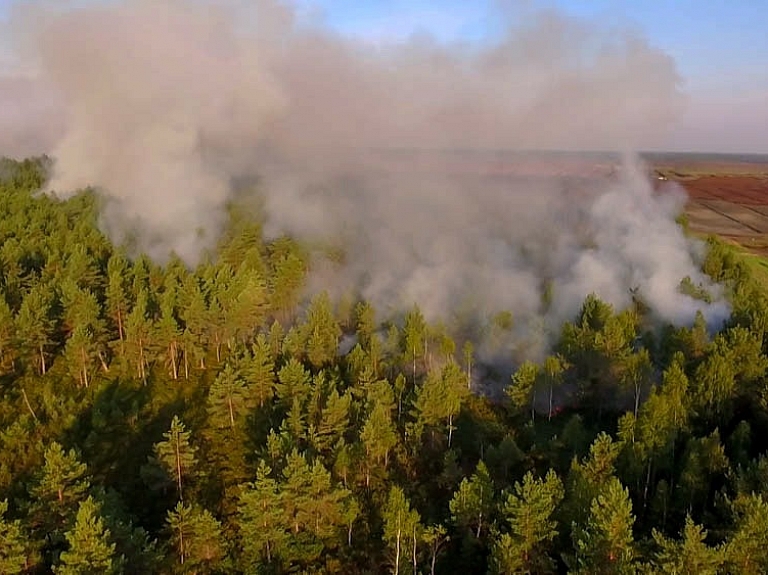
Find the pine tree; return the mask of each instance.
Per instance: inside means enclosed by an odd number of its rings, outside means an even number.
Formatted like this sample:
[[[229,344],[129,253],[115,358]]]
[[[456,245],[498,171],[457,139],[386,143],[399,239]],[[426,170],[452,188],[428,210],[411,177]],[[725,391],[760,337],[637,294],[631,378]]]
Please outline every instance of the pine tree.
[[[275,387],[277,396],[282,404],[287,407],[293,404],[294,397],[302,400],[308,396],[311,378],[310,374],[298,360],[292,358],[278,371],[278,381]]]
[[[653,371],[653,367],[648,349],[643,348],[636,353],[633,353],[627,356],[624,362],[623,371],[621,375],[621,384],[625,387],[631,389],[633,393],[634,403],[634,414],[637,418],[640,402],[642,389],[650,383]]]
[[[303,287],[306,267],[304,262],[298,255],[289,252],[285,255],[276,259],[273,264],[274,272],[272,279],[271,304],[273,309],[283,323],[291,319],[294,309],[298,303],[301,288]]]
[[[768,532],[768,502],[758,493],[748,495],[739,495],[732,504],[735,521],[735,528],[725,544],[725,564],[727,572],[743,575],[756,575],[768,572],[768,547],[766,543],[766,532]]]
[[[85,499],[90,486],[86,465],[80,462],[78,455],[73,449],[66,453],[58,442],[52,442],[46,450],[44,455],[45,463],[34,479],[30,491],[31,500],[30,517],[34,528],[50,535],[54,538],[64,532],[70,524],[80,503]]]
[[[5,298],[4,294],[0,294],[0,375],[4,375],[12,372],[15,366],[15,360],[18,354],[18,348],[17,339],[15,335],[15,327],[13,314]]]
[[[119,340],[123,341],[125,334],[125,320],[128,313],[129,303],[127,291],[126,280],[128,276],[128,264],[124,257],[118,253],[114,253],[110,258],[107,265],[107,271],[108,281],[106,293],[106,303],[109,316],[112,320],[117,329]]]
[[[171,541],[177,552],[180,564],[187,571],[195,573],[206,572],[216,572],[218,567],[222,564],[226,551],[222,535],[220,522],[213,517],[207,510],[185,505],[180,501],[173,510],[169,510],[166,521],[171,534]]]
[[[234,430],[237,422],[241,420],[244,416],[254,405],[251,400],[249,392],[243,380],[232,366],[228,363],[216,378],[209,389],[208,400],[208,411],[212,424],[218,428],[229,427]]]
[[[724,558],[721,547],[708,547],[705,542],[707,532],[700,526],[694,523],[690,516],[687,516],[680,541],[670,540],[654,528],[652,532],[653,538],[659,549],[654,558],[653,565],[660,573],[673,573],[681,575],[717,575]]]
[[[390,490],[386,505],[383,511],[384,528],[383,537],[388,547],[390,559],[394,575],[398,575],[408,571],[409,559],[416,555],[416,545],[418,538],[414,541],[413,534],[420,531],[420,516],[418,512],[412,509],[409,502],[401,488],[394,485]],[[417,571],[414,564],[413,572]]]
[[[58,575],[80,575],[84,573],[97,573],[106,575],[120,572],[121,560],[115,556],[115,543],[110,542],[111,536],[110,532],[104,525],[104,521],[100,515],[100,507],[91,497],[80,504],[74,526],[65,536],[69,545],[69,549],[61,553],[61,564],[54,568],[54,572]]]
[[[349,425],[349,417],[351,405],[351,395],[349,392],[339,395],[338,391],[334,389],[327,398],[325,407],[322,411],[321,419],[316,430],[314,443],[317,450],[322,453],[331,450],[343,436],[347,430]]]
[[[368,349],[370,344],[371,339],[376,329],[376,314],[372,305],[366,301],[360,301],[355,308],[355,324],[358,340],[363,349]]]
[[[176,486],[180,500],[183,501],[183,484],[194,472],[196,464],[196,449],[190,442],[191,433],[185,429],[184,425],[178,416],[173,416],[169,431],[163,434],[166,440],[154,444],[154,456],[157,463]]]
[[[541,377],[543,385],[548,392],[548,419],[551,420],[553,409],[553,400],[554,388],[559,386],[563,383],[564,373],[567,365],[561,356],[551,355],[545,359],[541,369]]]
[[[163,359],[168,375],[174,380],[178,379],[181,360],[182,333],[175,315],[175,309],[177,305],[176,296],[176,290],[164,292],[160,304],[160,317],[152,327],[151,340],[153,348],[157,351],[159,358]]]
[[[241,374],[249,389],[249,396],[253,398],[260,408],[267,403],[271,401],[275,392],[275,382],[274,361],[271,354],[269,343],[263,334],[259,334],[253,344],[250,355],[248,355],[244,363]]]
[[[526,360],[521,365],[512,377],[511,385],[505,389],[506,394],[509,398],[513,408],[517,411],[521,412],[530,409],[531,419],[535,420],[535,387],[539,377],[539,366],[532,362]]]
[[[589,519],[584,527],[577,527],[574,531],[574,540],[576,551],[576,573],[593,574],[598,575],[635,573],[634,563],[635,555],[633,533],[634,517],[632,513],[632,504],[627,490],[623,487],[618,479],[611,477],[591,503]]]
[[[366,469],[366,486],[370,481],[371,468],[375,465],[382,464],[385,471],[387,467],[389,454],[397,443],[397,434],[387,406],[378,401],[371,411],[360,434],[360,439],[365,447],[367,464]]]
[[[464,478],[449,504],[452,520],[457,525],[473,533],[475,537],[480,538],[485,525],[490,523],[490,517],[494,504],[494,485],[484,461],[480,461],[474,473],[470,479]]]
[[[23,300],[15,321],[17,339],[23,354],[28,363],[38,367],[40,374],[46,374],[48,367],[49,354],[54,342],[53,336],[54,324],[52,317],[53,290],[47,286],[39,284],[29,291]]]
[[[267,283],[258,271],[243,265],[234,276],[231,291],[229,305],[224,309],[228,327],[227,331],[242,342],[249,341],[258,328],[263,324],[266,318],[269,306],[269,297]]]
[[[27,556],[25,542],[25,538],[21,528],[21,522],[17,520],[13,521],[9,521],[4,517],[8,508],[7,500],[0,502],[0,573],[11,575],[24,572],[27,566]]]
[[[205,369],[205,362],[206,350],[209,343],[207,336],[208,311],[206,299],[197,278],[189,276],[183,283],[179,295],[179,316],[185,326],[182,336],[184,370],[186,379],[189,378],[190,365]]]
[[[239,516],[237,521],[243,552],[244,570],[252,572],[265,560],[268,565],[276,562],[284,553],[289,535],[287,531],[289,527],[283,520],[283,495],[278,488],[277,482],[270,477],[272,471],[263,460],[259,464],[255,481],[244,486],[240,496]]]
[[[591,445],[589,455],[581,461],[575,458],[572,462],[568,479],[568,497],[564,505],[565,513],[569,523],[578,520],[589,507],[592,501],[614,475],[615,469],[615,464],[621,449],[621,444],[614,442],[608,434],[601,432]]]
[[[332,362],[337,353],[339,338],[341,334],[341,329],[333,314],[331,303],[327,293],[323,292],[311,300],[306,313],[306,322],[302,329],[305,333],[307,359],[315,368],[319,368]]]
[[[551,469],[544,479],[536,478],[529,471],[524,477],[522,483],[515,483],[513,493],[509,494],[504,506],[504,515],[510,527],[509,533],[503,533],[495,544],[492,551],[492,563],[497,573],[549,573],[554,571],[554,564],[548,553],[550,545],[558,533],[557,524],[553,517],[556,509],[564,495],[562,482]]]
[[[402,341],[401,345],[405,360],[411,362],[412,382],[416,381],[416,363],[419,356],[425,355],[426,351],[427,329],[426,323],[422,314],[418,307],[415,307],[406,314],[402,335]]]
[[[124,327],[125,331],[125,339],[123,347],[125,355],[124,359],[134,367],[137,378],[146,385],[148,376],[148,370],[152,360],[151,352],[152,346],[152,324],[148,317],[148,294],[144,291],[140,291],[132,309],[126,318]]]
[[[422,538],[429,551],[430,567],[430,575],[435,575],[437,558],[448,542],[450,542],[450,537],[447,533],[446,528],[442,525],[429,525],[424,531]]]

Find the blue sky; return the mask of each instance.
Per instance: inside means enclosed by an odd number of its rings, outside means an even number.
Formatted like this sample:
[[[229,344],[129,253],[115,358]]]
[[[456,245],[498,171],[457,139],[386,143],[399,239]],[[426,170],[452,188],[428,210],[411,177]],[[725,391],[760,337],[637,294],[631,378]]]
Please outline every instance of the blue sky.
[[[768,153],[768,0],[415,0],[293,0],[303,17],[331,28],[343,34],[376,42],[405,39],[413,33],[425,32],[442,42],[461,41],[477,43],[492,42],[504,29],[501,14],[504,6],[526,5],[556,8],[563,13],[613,26],[633,29],[674,59],[683,80],[682,86],[691,102],[678,139],[669,141],[672,147],[691,147],[697,140],[708,141],[722,136],[715,146],[727,151],[754,151]],[[12,0],[0,0],[0,20],[5,15]],[[50,0],[60,4],[66,0]],[[23,3],[38,0],[19,0]]]

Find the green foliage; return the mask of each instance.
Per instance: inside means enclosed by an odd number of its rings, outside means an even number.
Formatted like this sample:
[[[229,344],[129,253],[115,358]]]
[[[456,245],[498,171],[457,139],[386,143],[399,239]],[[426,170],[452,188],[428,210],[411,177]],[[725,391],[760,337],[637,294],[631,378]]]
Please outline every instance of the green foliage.
[[[106,528],[97,503],[90,497],[80,504],[73,528],[65,534],[69,548],[61,554],[61,564],[55,567],[56,575],[80,575],[84,573],[102,573],[106,575],[120,572],[121,558],[115,556],[115,544],[110,542],[111,532]]]
[[[170,429],[163,434],[165,440],[154,444],[154,457],[150,461],[150,475],[153,467],[158,467],[163,474],[160,479],[175,485],[179,499],[183,501],[183,486],[187,479],[194,473],[197,460],[196,455],[197,448],[191,444],[191,433],[187,431],[184,424],[178,416],[174,416],[171,422]]]
[[[10,521],[5,518],[8,507],[7,500],[0,502],[0,572],[11,575],[24,572],[27,565],[27,555],[24,535],[22,531],[20,520]]]
[[[767,571],[768,493],[768,299],[762,267],[717,239],[709,239],[703,269],[722,284],[733,314],[723,326],[708,325],[703,312],[685,326],[662,325],[635,292],[626,308],[615,308],[592,294],[559,333],[535,324],[528,338],[509,312],[492,310],[480,324],[465,323],[463,310],[445,310],[444,323],[430,323],[417,305],[403,313],[375,308],[350,286],[340,298],[309,290],[308,271],[327,253],[344,266],[343,245],[306,245],[292,238],[263,239],[259,201],[244,191],[230,207],[219,249],[193,270],[174,257],[162,265],[112,244],[97,230],[99,196],[87,189],[65,200],[37,193],[52,162],[44,159],[0,162],[0,503],[0,573],[488,573],[635,573],[762,573]],[[721,296],[682,277],[681,290],[703,301]],[[531,362],[532,339],[544,335],[552,347]],[[544,282],[541,309],[552,307],[552,282]]]
[[[501,534],[493,548],[491,562],[496,573],[548,573],[554,571],[554,563],[548,553],[550,545],[557,535],[557,523],[553,518],[556,508],[564,497],[563,483],[551,469],[544,479],[536,478],[529,472],[524,477],[522,483],[516,483],[512,492],[508,495],[503,508],[503,513],[510,530]]]
[[[574,532],[574,544],[576,553],[575,573],[595,574],[622,574],[635,572],[635,545],[632,531],[635,519],[632,513],[632,504],[627,490],[617,478],[611,478],[601,489],[598,495],[592,500],[589,516],[585,525],[577,527]]]
[[[485,463],[480,461],[475,472],[470,479],[464,478],[461,482],[458,490],[449,503],[452,519],[455,524],[473,533],[475,537],[480,538],[483,533],[483,528],[491,522],[491,516],[494,506],[494,486]]]
[[[383,512],[384,528],[383,537],[388,549],[388,561],[392,568],[392,572],[396,574],[403,573],[415,573],[417,569],[416,561],[417,545],[421,535],[421,519],[419,513],[412,508],[401,487],[393,486],[390,491]]]
[[[653,538],[659,548],[653,562],[656,569],[663,573],[676,573],[682,575],[717,575],[724,559],[722,549],[718,547],[710,547],[704,542],[708,533],[700,526],[694,523],[690,516],[687,516],[680,540],[670,540],[657,531],[653,530]]]
[[[167,522],[171,537],[171,542],[178,555],[179,565],[187,572],[198,573],[217,572],[222,565],[226,552],[221,531],[221,524],[207,510],[185,505],[180,501],[175,508],[168,512]]]

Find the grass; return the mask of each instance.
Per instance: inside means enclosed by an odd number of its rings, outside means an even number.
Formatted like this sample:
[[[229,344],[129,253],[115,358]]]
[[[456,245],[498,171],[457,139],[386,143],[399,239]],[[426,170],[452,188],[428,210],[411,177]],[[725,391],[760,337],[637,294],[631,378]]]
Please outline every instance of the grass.
[[[753,277],[762,284],[768,285],[768,258],[744,250],[743,247],[739,246],[742,257],[749,267]]]

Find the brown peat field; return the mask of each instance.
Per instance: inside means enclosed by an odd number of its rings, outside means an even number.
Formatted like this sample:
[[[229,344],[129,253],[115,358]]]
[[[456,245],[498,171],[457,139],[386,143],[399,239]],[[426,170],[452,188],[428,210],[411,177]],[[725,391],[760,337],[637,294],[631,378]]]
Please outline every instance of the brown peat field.
[[[764,273],[768,279],[768,261],[762,259],[768,255],[768,156],[741,156],[669,154],[648,158],[658,181],[663,184],[664,180],[675,181],[685,189],[689,198],[685,208],[690,232],[699,235],[715,234],[732,243],[737,244],[749,253],[759,256],[753,263],[765,268]]]

